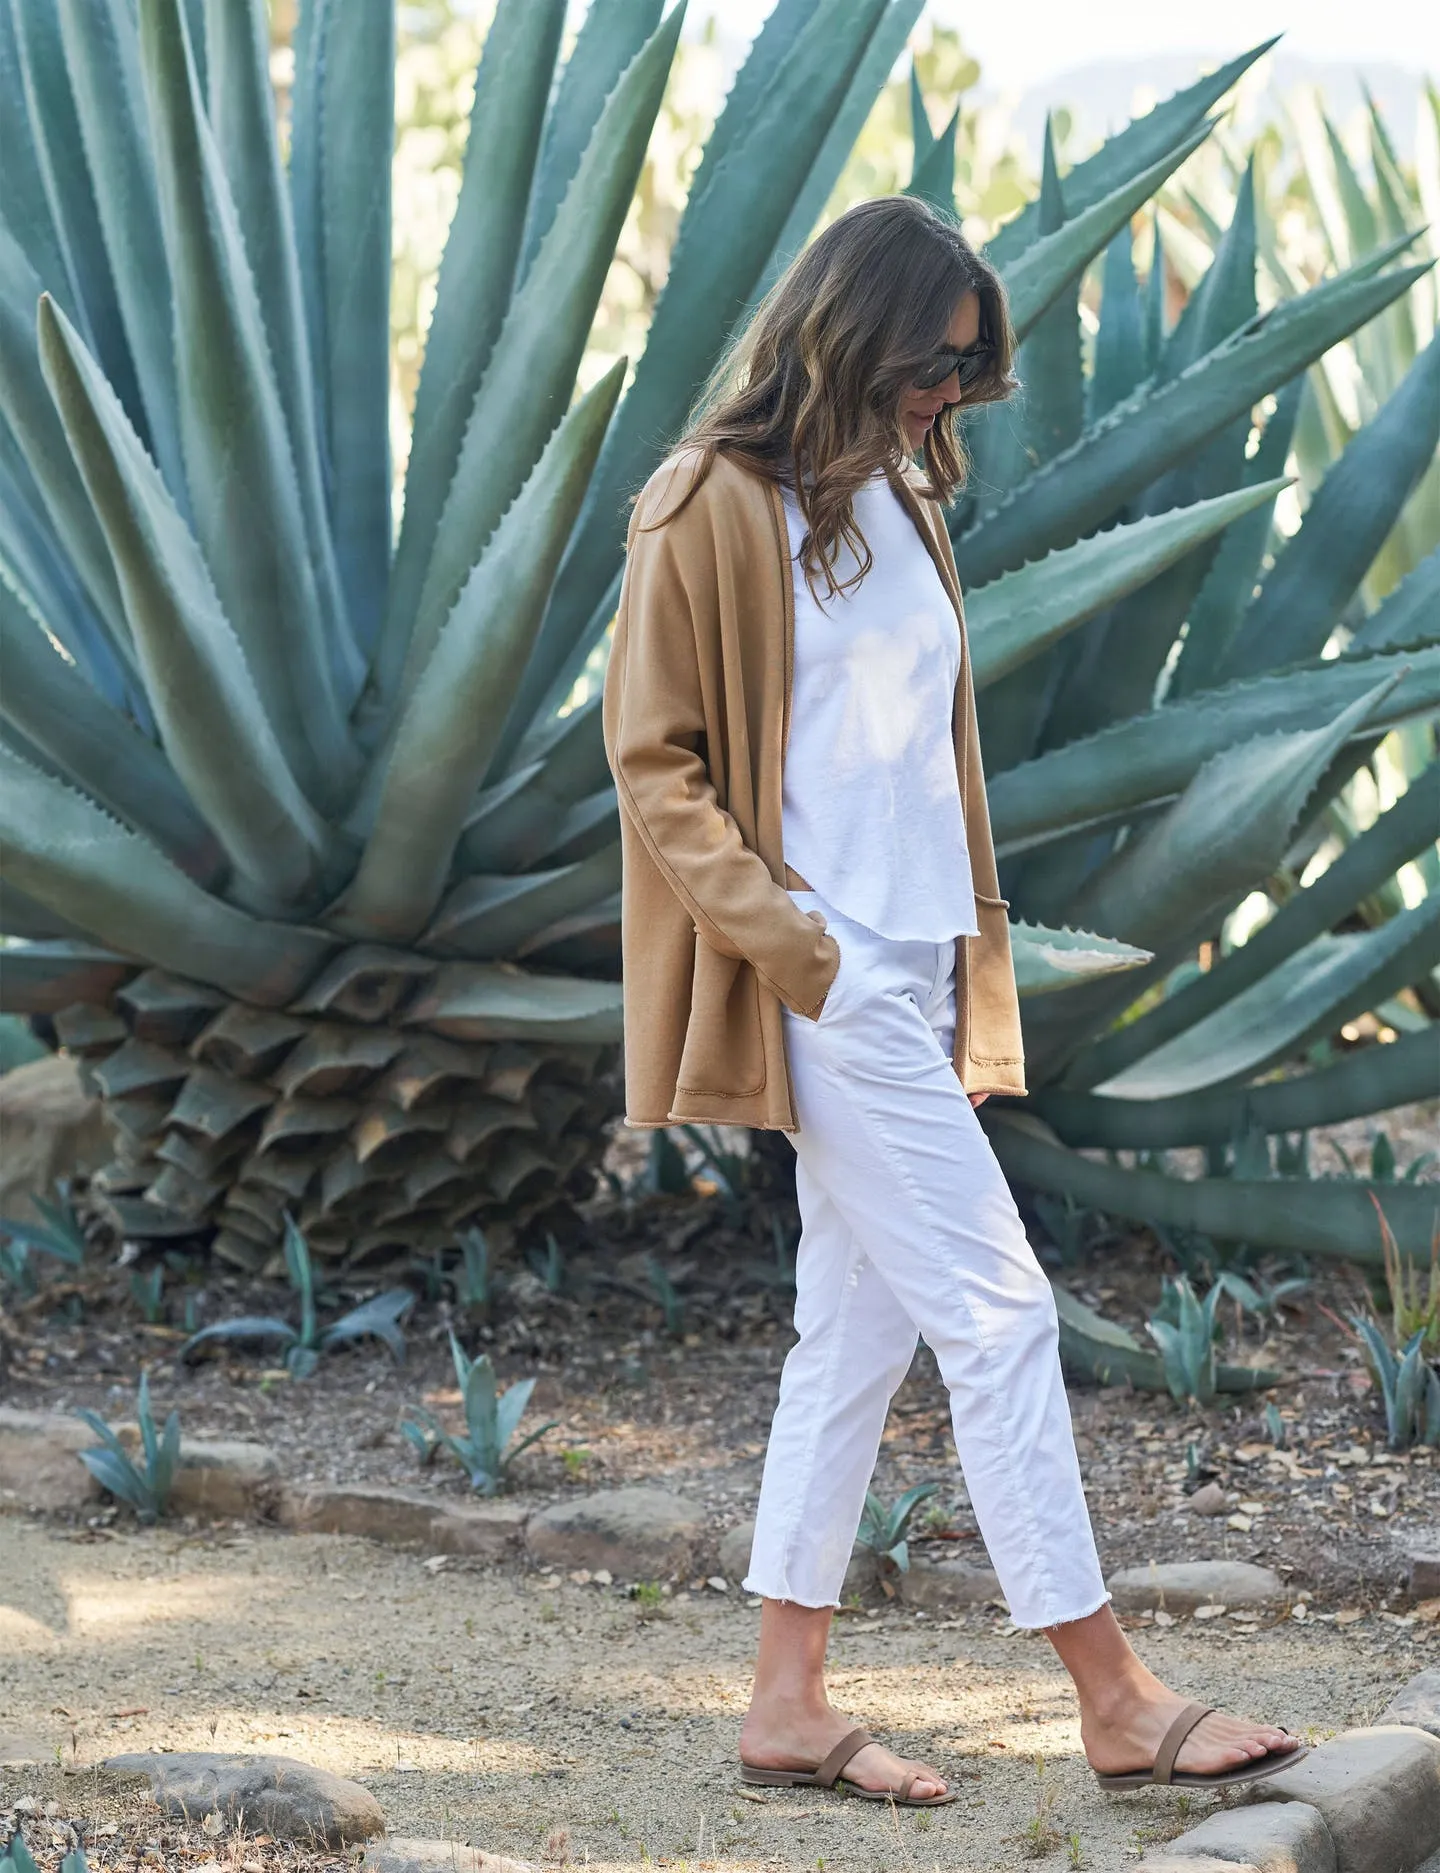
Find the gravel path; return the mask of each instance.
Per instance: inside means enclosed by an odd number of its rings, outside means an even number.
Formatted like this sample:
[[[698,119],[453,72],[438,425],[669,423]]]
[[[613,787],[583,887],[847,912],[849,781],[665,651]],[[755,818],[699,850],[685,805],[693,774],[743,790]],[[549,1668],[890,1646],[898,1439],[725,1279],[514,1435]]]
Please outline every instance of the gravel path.
[[[1044,1640],[1006,1632],[1005,1616],[987,1612],[943,1624],[892,1611],[838,1619],[831,1663],[834,1701],[908,1753],[925,1754],[960,1779],[961,1802],[928,1815],[796,1792],[743,1799],[732,1770],[758,1615],[737,1593],[678,1593],[652,1613],[617,1591],[458,1562],[442,1567],[355,1540],[253,1531],[196,1536],[132,1530],[101,1537],[9,1516],[0,1521],[0,1725],[60,1745],[67,1768],[125,1749],[259,1749],[295,1756],[367,1782],[397,1832],[465,1840],[545,1866],[821,1869],[859,1873],[1012,1873],[1032,1858],[1027,1831],[1039,1817],[1048,1842],[1037,1863],[1109,1873],[1133,1865],[1141,1848],[1191,1825],[1214,1801],[1147,1792],[1116,1799],[1099,1793],[1083,1760],[1069,1685]],[[1263,1711],[1314,1739],[1372,1718],[1433,1648],[1434,1626],[1398,1624],[1377,1611],[1343,1625],[1285,1620],[1251,1629],[1217,1620],[1137,1633],[1144,1655],[1181,1689],[1237,1710]],[[0,1778],[6,1802],[18,1793],[14,1775]]]

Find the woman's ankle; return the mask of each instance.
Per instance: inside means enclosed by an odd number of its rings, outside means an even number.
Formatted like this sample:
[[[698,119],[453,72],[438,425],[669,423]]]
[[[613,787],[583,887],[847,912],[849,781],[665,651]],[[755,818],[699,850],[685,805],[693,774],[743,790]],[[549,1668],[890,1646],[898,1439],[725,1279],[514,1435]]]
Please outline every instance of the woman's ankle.
[[[759,1724],[792,1726],[821,1719],[830,1709],[823,1685],[797,1687],[769,1687],[753,1690],[751,1701],[744,1721],[745,1725]]]
[[[1083,1718],[1107,1726],[1124,1720],[1128,1713],[1132,1713],[1137,1703],[1165,1693],[1165,1686],[1136,1656],[1118,1671],[1104,1675],[1082,1685],[1077,1680],[1076,1689]]]

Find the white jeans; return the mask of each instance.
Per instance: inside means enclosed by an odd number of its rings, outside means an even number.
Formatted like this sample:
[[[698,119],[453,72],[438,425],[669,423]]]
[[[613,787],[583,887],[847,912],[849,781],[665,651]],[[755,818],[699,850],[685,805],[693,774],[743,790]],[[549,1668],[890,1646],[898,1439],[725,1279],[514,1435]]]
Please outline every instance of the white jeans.
[[[909,1369],[920,1333],[931,1348],[950,1396],[955,1442],[977,1521],[1015,1624],[1036,1628],[1083,1618],[1109,1599],[1096,1553],[1059,1363],[1056,1306],[998,1162],[951,1062],[955,1016],[954,942],[888,939],[839,914],[815,892],[792,890],[801,909],[821,908],[843,956],[818,1021],[784,1011],[800,1129],[792,1138],[802,1230],[796,1261],[796,1343],[785,1360],[765,1461],[746,1591],[811,1606],[837,1605],[891,1399]]]

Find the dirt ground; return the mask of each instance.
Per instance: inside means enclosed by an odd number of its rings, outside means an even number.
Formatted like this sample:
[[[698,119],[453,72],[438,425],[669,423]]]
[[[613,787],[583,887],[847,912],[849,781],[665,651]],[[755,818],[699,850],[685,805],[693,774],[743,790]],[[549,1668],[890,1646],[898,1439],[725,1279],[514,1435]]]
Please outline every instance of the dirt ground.
[[[595,1202],[550,1272],[512,1262],[487,1313],[460,1310],[441,1292],[416,1303],[404,1366],[372,1346],[331,1357],[303,1384],[248,1347],[187,1367],[176,1359],[185,1316],[203,1323],[240,1311],[293,1311],[287,1293],[170,1271],[161,1322],[143,1322],[126,1272],[102,1265],[11,1311],[8,1404],[129,1416],[138,1364],[148,1365],[157,1409],[178,1405],[187,1436],[244,1436],[273,1445],[288,1479],[390,1481],[462,1498],[458,1469],[421,1470],[397,1423],[416,1404],[454,1411],[447,1327],[493,1354],[503,1382],[538,1375],[530,1416],[560,1423],[518,1462],[513,1494],[529,1504],[642,1479],[678,1490],[706,1508],[708,1537],[695,1576],[649,1606],[614,1587],[257,1528],[168,1525],[147,1533],[111,1509],[67,1523],[0,1518],[0,1729],[36,1734],[59,1751],[63,1769],[0,1775],[0,1818],[19,1795],[56,1803],[56,1821],[114,1812],[84,1767],[120,1749],[233,1748],[291,1754],[368,1782],[396,1831],[469,1841],[544,1866],[1006,1873],[1030,1860],[1109,1873],[1194,1820],[1209,1804],[1173,1794],[1102,1795],[1084,1762],[1069,1685],[1043,1640],[1014,1633],[998,1608],[937,1621],[882,1599],[837,1618],[830,1679],[836,1703],[906,1753],[923,1755],[958,1776],[963,1799],[944,1811],[910,1813],[818,1794],[741,1792],[733,1770],[759,1612],[737,1590],[706,1587],[721,1534],[752,1511],[791,1316],[769,1215],[735,1215],[717,1192],[665,1197],[636,1191],[642,1135],[620,1133],[611,1156],[627,1194]],[[1438,1656],[1440,1627],[1402,1603],[1406,1548],[1440,1536],[1440,1453],[1388,1453],[1382,1414],[1345,1316],[1376,1304],[1360,1270],[1316,1263],[1310,1288],[1263,1325],[1226,1307],[1226,1357],[1280,1368],[1282,1384],[1200,1410],[1124,1387],[1071,1389],[1077,1441],[1104,1565],[1230,1557],[1274,1566],[1287,1585],[1287,1607],[1271,1616],[1132,1623],[1137,1646],[1180,1689],[1318,1737],[1373,1718],[1405,1678]],[[918,1480],[942,1485],[914,1549],[983,1560],[933,1359],[923,1346],[894,1406],[874,1487],[888,1499]],[[1062,1266],[1021,1204],[1057,1280],[1140,1334],[1173,1262],[1149,1231],[1118,1224]],[[163,1834],[151,1811],[110,1820],[130,1857],[91,1865],[152,1865],[278,1868],[286,1861]],[[1402,1167],[1440,1135],[1434,1106],[1384,1116]],[[1222,1483],[1231,1513],[1201,1518],[1187,1494],[1208,1478]],[[650,1271],[652,1255],[680,1299],[669,1331]],[[1366,1146],[1375,1122],[1339,1131],[1350,1151]],[[1261,1414],[1273,1402],[1286,1430],[1278,1451]],[[1322,1137],[1311,1167],[1333,1172]]]
[[[1043,1638],[1012,1635],[999,1612],[937,1623],[892,1608],[837,1619],[831,1678],[834,1701],[908,1753],[922,1753],[958,1779],[962,1800],[944,1811],[908,1812],[795,1790],[742,1798],[733,1767],[759,1613],[736,1594],[679,1591],[654,1612],[612,1590],[459,1562],[433,1571],[424,1559],[347,1538],[286,1536],[270,1532],[92,1534],[13,1519],[3,1525],[6,1560],[0,1598],[0,1712],[58,1747],[69,1775],[0,1777],[0,1806],[19,1783],[83,1809],[87,1764],[124,1749],[220,1748],[285,1753],[360,1779],[377,1794],[394,1832],[469,1841],[546,1866],[813,1869],[903,1873],[1009,1873],[1031,1857],[1027,1830],[1040,1816],[1047,1863],[1108,1873],[1132,1864],[1138,1849],[1190,1825],[1216,1801],[1154,1791],[1114,1798],[1099,1791],[1083,1759],[1069,1685]],[[1263,1711],[1313,1739],[1373,1718],[1403,1680],[1434,1655],[1434,1627],[1367,1617],[1348,1627],[1288,1618],[1244,1628],[1225,1620],[1136,1633],[1146,1658],[1180,1689],[1236,1709]]]

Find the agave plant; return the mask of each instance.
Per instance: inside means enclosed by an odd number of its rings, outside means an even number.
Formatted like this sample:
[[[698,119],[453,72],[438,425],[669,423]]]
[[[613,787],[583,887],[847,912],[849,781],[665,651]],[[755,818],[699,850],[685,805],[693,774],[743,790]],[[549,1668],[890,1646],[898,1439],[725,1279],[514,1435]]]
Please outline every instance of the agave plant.
[[[404,1362],[405,1342],[399,1323],[414,1302],[414,1294],[402,1286],[374,1296],[323,1327],[317,1315],[313,1270],[308,1245],[288,1212],[284,1219],[284,1257],[287,1273],[300,1301],[300,1325],[270,1316],[241,1316],[218,1322],[191,1334],[180,1349],[181,1360],[190,1360],[198,1347],[224,1341],[277,1343],[283,1347],[286,1368],[296,1380],[314,1376],[322,1354],[363,1339],[379,1339],[389,1350],[397,1365]]]
[[[76,1413],[101,1441],[99,1446],[78,1452],[81,1461],[105,1490],[134,1507],[141,1524],[153,1524],[165,1516],[180,1452],[181,1435],[178,1412],[172,1408],[162,1430],[157,1430],[150,1403],[148,1373],[142,1372],[137,1397],[137,1423],[141,1439],[142,1463],[137,1464],[119,1437],[96,1413],[79,1407]]]
[[[1059,1325],[1060,1354],[1067,1376],[1079,1383],[1117,1384],[1127,1382],[1140,1391],[1173,1391],[1174,1382],[1185,1384],[1183,1369],[1142,1346],[1127,1329],[1097,1313],[1058,1283],[1054,1288]],[[1281,1381],[1279,1370],[1218,1362],[1211,1357],[1207,1368],[1203,1344],[1196,1347],[1196,1362],[1215,1391],[1239,1392],[1270,1387]],[[1157,1314],[1160,1327],[1174,1333],[1173,1322]],[[1180,1297],[1177,1292],[1173,1306],[1178,1318]],[[1218,1283],[1211,1291],[1218,1296],[1223,1290]]]
[[[0,1216],[0,1283],[23,1296],[31,1296],[37,1291],[37,1275],[30,1258],[36,1251],[77,1269],[83,1264],[86,1246],[85,1237],[73,1210],[67,1183],[58,1185],[54,1201],[34,1195],[31,1201],[40,1214],[40,1221]]]
[[[1387,1424],[1387,1439],[1390,1450],[1404,1450],[1416,1445],[1440,1448],[1440,1372],[1428,1361],[1423,1350],[1424,1328],[1416,1329],[1396,1355],[1373,1322],[1351,1314],[1351,1324],[1362,1341],[1382,1395]]]
[[[858,1544],[874,1553],[878,1558],[891,1560],[900,1571],[909,1571],[908,1529],[919,1504],[938,1492],[939,1485],[934,1482],[915,1485],[905,1491],[892,1505],[888,1505],[872,1491],[867,1489],[863,1511],[856,1538]]]
[[[395,0],[301,0],[288,165],[276,140],[263,0],[7,0],[0,7],[0,115],[7,158],[0,236],[0,646],[6,665],[0,742],[5,890],[5,1008],[47,1014],[115,1119],[120,1151],[95,1184],[115,1223],[134,1239],[211,1231],[220,1256],[248,1270],[273,1262],[289,1208],[318,1255],[369,1267],[453,1244],[457,1225],[527,1216],[598,1159],[619,1040],[617,817],[597,708],[564,706],[612,614],[623,558],[625,496],[650,473],[775,254],[809,231],[920,9],[921,0],[780,0],[730,91],[695,178],[648,346],[622,402],[623,360],[577,399],[576,374],[662,96],[684,14],[658,0],[596,0],[561,67],[565,0],[499,0],[478,71],[465,166],[419,382],[399,533],[392,544],[387,355]]]
[[[1203,1405],[1213,1401],[1217,1387],[1215,1340],[1218,1330],[1215,1311],[1225,1290],[1218,1281],[1200,1299],[1184,1275],[1167,1284],[1160,1308],[1147,1322],[1147,1329],[1160,1347],[1165,1378],[1172,1396],[1181,1403],[1191,1400]]]
[[[17,1821],[17,1829],[0,1854],[0,1873],[40,1873],[40,1869],[29,1851]],[[64,1854],[59,1863],[58,1873],[88,1873],[88,1863],[83,1848],[76,1848]]]
[[[1268,1138],[1440,1093],[1434,969],[1440,958],[1440,897],[1432,864],[1440,803],[1434,732],[1440,690],[1440,541],[1418,488],[1432,486],[1440,416],[1440,343],[1411,348],[1374,412],[1314,477],[1299,530],[1284,536],[1272,518],[1320,360],[1337,345],[1409,316],[1410,298],[1433,292],[1432,258],[1392,265],[1424,233],[1418,191],[1402,179],[1380,236],[1318,285],[1259,308],[1253,164],[1240,173],[1229,227],[1214,226],[1214,257],[1173,327],[1166,327],[1163,244],[1156,215],[1148,280],[1136,278],[1128,214],[1103,236],[1097,329],[1082,343],[1078,300],[1097,225],[1118,196],[1138,208],[1211,129],[1209,110],[1265,45],[1171,98],[1060,177],[1047,132],[1041,194],[988,245],[1011,290],[1023,398],[968,413],[967,435],[979,469],[949,519],[967,597],[990,809],[1023,995],[1030,1103],[982,1114],[1006,1170],[1030,1185],[1108,1211],[1276,1250],[1382,1256],[1362,1185],[1276,1175]],[[1300,874],[1344,807],[1344,788],[1379,746],[1404,738],[1410,786],[1303,889]],[[1342,1025],[1373,1009],[1405,1030],[1393,1044],[1344,1052],[1333,1044]],[[1205,1146],[1215,1174],[1187,1182],[1141,1160],[1172,1146]],[[918,121],[916,186],[949,195],[949,160]],[[1260,891],[1275,911],[1244,943],[1227,941],[1233,912]],[[1433,888],[1417,903],[1398,891],[1396,873],[1417,856]],[[1030,284],[1064,250],[1075,256],[1062,290],[1032,293]],[[1400,525],[1425,548],[1403,579],[1389,554]],[[1411,1229],[1427,1225],[1425,1188],[1396,1192]]]
[[[452,1359],[465,1418],[464,1434],[448,1433],[430,1411],[418,1407],[414,1418],[402,1421],[401,1432],[427,1466],[443,1448],[463,1467],[474,1489],[487,1496],[497,1493],[513,1460],[556,1426],[559,1420],[549,1420],[516,1443],[512,1442],[537,1382],[533,1377],[515,1382],[502,1393],[498,1389],[494,1367],[487,1353],[471,1361],[451,1331],[450,1336]]]

